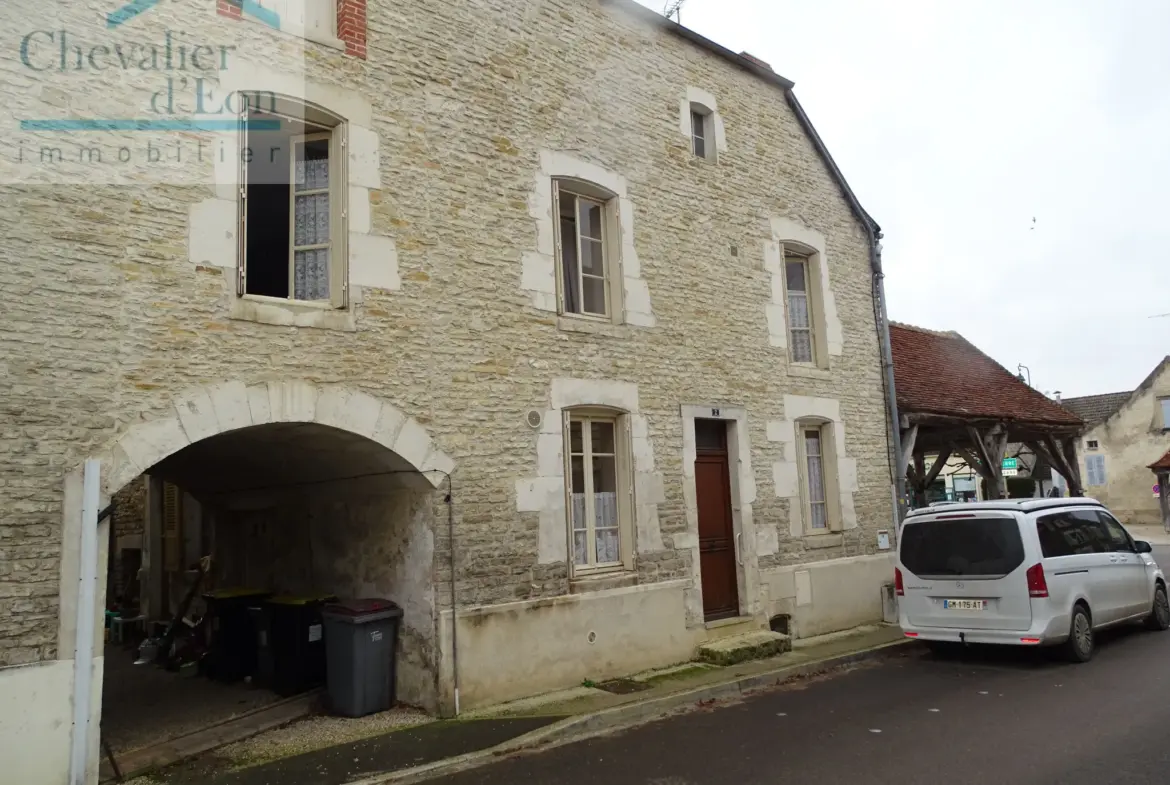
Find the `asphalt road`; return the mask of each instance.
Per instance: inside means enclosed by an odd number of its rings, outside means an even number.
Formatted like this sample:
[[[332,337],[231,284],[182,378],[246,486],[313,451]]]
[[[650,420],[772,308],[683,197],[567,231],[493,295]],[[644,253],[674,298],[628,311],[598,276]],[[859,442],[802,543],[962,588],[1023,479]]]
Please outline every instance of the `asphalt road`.
[[[1152,633],[1139,628],[1102,635],[1094,661],[1076,666],[1036,650],[999,649],[974,652],[957,660],[938,660],[910,645],[903,656],[751,697],[742,702],[680,715],[626,732],[519,757],[432,782],[438,785],[761,785],[864,783],[899,785],[1090,785],[1170,782],[1170,632]],[[1170,548],[1156,548],[1155,557],[1170,570]]]

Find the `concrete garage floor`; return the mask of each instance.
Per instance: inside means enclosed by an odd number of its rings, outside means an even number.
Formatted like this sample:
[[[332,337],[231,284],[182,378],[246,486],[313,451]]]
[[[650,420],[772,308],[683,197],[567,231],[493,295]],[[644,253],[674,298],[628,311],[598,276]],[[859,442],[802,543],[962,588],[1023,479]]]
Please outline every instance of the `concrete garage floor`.
[[[108,643],[105,648],[105,665],[101,728],[103,739],[109,743],[116,755],[155,745],[281,702],[282,698],[271,691],[242,684],[222,684],[200,676],[188,676],[166,671],[152,664],[134,665],[137,650]]]

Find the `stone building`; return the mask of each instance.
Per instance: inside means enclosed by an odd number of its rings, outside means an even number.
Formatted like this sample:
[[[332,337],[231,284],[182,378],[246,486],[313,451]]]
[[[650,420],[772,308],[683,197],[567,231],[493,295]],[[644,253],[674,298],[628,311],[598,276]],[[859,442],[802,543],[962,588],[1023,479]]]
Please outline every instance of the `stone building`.
[[[211,554],[213,584],[392,598],[405,608],[398,696],[441,713],[467,708],[690,659],[704,640],[784,623],[801,637],[881,618],[880,590],[892,571],[876,533],[893,525],[890,452],[875,297],[878,229],[857,202],[782,76],[625,0],[539,0],[467,3],[308,0],[305,15],[273,23],[271,2],[251,15],[232,2],[166,4],[126,15],[110,0],[106,24],[81,3],[57,3],[50,25],[25,0],[4,3],[0,19],[23,43],[0,73],[13,149],[0,156],[0,288],[10,296],[0,328],[0,694],[32,708],[0,719],[19,782],[64,782],[75,719],[96,766],[97,734],[86,730],[77,627],[107,602],[103,567],[93,608],[81,608],[83,462],[100,460],[100,506],[133,482],[142,483],[145,526],[139,536],[143,606],[163,618],[166,577]],[[93,647],[90,727],[101,716],[101,645]],[[106,565],[109,521],[100,522],[98,564]]]
[[[1151,471],[1151,465],[1170,449],[1170,355],[1158,364],[1136,389],[1131,391],[1063,399],[1062,404],[1085,420],[1085,427],[1077,442],[1077,453],[1085,486],[1085,493],[1109,506],[1123,523],[1134,525],[1162,523],[1160,493],[1154,490],[1158,480]]]

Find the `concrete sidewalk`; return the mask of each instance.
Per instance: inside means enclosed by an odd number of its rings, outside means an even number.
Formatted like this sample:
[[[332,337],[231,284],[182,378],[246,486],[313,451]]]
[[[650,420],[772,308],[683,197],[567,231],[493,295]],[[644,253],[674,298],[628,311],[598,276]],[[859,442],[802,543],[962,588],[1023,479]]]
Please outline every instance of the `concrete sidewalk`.
[[[772,658],[723,667],[694,662],[527,699],[468,714],[455,721],[442,721],[328,746],[274,760],[270,758],[254,764],[213,754],[133,781],[133,785],[330,785],[359,782],[363,785],[404,784],[478,767],[500,757],[537,747],[548,748],[644,723],[677,712],[736,698],[745,694],[897,652],[905,639],[897,627],[875,625],[817,638],[794,641],[793,651]],[[297,724],[279,731],[285,736],[297,734]]]
[[[1160,525],[1127,525],[1126,528],[1135,540],[1142,540],[1148,542],[1154,546],[1170,546],[1170,532],[1168,532]]]

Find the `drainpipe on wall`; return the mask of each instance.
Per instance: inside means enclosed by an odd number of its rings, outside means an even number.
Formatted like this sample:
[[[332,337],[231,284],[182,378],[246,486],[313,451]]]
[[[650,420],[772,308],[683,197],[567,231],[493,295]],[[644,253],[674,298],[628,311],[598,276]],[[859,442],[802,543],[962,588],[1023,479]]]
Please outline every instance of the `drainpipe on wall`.
[[[453,676],[454,708],[455,717],[460,716],[460,682],[458,662],[457,619],[456,576],[456,561],[455,538],[453,510],[453,493],[451,476],[447,473],[448,489],[446,501],[448,508],[449,550],[452,619],[452,654]]]
[[[874,298],[879,304],[878,336],[882,357],[883,372],[891,437],[894,455],[894,467],[893,488],[895,508],[895,532],[905,516],[905,490],[906,478],[902,460],[902,448],[899,423],[900,419],[897,404],[889,326],[884,285],[884,275],[881,262],[881,231],[867,227],[870,238],[871,256],[871,266],[874,284]]]
[[[82,502],[78,597],[75,630],[73,701],[73,725],[71,737],[70,785],[86,785],[91,725],[90,720],[96,619],[97,585],[99,578],[98,555],[99,551],[98,534],[100,494],[100,461],[88,458],[84,465]]]

